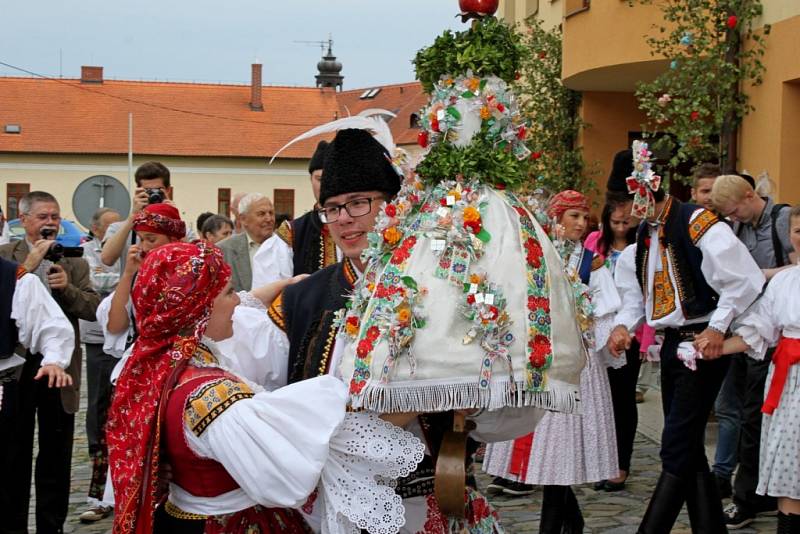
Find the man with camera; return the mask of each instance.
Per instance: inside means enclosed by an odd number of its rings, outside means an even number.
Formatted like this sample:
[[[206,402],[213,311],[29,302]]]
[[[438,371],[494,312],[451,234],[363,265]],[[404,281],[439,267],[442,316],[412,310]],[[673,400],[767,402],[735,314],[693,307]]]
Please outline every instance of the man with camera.
[[[169,197],[171,193],[169,169],[159,162],[152,161],[144,163],[135,172],[136,189],[134,194],[132,210],[126,220],[111,224],[106,231],[105,240],[101,255],[102,262],[109,267],[114,266],[119,259],[120,269],[124,269],[129,246],[136,243],[135,235],[132,231],[134,218],[149,204],[164,203],[173,204]]]
[[[0,432],[3,448],[0,457],[0,471],[3,477],[3,489],[0,493],[0,533],[27,531],[34,430],[37,417],[39,424],[38,456],[36,463],[36,531],[40,533],[61,533],[68,509],[74,419],[79,403],[81,352],[79,341],[78,319],[93,320],[100,298],[91,286],[88,263],[79,257],[84,249],[62,246],[55,242],[61,219],[58,201],[50,193],[35,191],[26,194],[19,203],[22,225],[25,230],[25,239],[0,247],[0,257],[20,264],[26,271],[39,277],[72,324],[74,336],[71,356],[65,354],[66,369],[53,365],[43,364],[43,355],[27,352],[22,370],[13,388],[5,387]],[[50,388],[53,381],[34,380],[42,371],[63,384],[65,370],[72,382],[59,390]],[[47,326],[44,317],[37,327]]]

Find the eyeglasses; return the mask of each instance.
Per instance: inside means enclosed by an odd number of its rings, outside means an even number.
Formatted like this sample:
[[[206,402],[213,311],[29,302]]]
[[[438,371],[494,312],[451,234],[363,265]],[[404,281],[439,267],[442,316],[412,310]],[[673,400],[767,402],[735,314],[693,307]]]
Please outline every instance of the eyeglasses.
[[[323,224],[330,224],[337,221],[343,208],[349,216],[354,218],[366,215],[371,212],[371,201],[378,200],[384,201],[383,197],[377,197],[369,197],[357,198],[349,201],[342,204],[324,207],[317,210],[320,219]]]

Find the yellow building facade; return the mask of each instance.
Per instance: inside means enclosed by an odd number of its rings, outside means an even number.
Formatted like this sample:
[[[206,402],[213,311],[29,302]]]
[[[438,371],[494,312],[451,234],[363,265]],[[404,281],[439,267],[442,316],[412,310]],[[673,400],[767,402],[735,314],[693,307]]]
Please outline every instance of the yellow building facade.
[[[651,80],[668,67],[666,59],[652,57],[645,38],[662,16],[657,5],[630,4],[627,0],[507,0],[502,2],[498,15],[517,23],[532,15],[539,16],[547,27],[562,24],[563,38],[562,79],[565,85],[582,93],[581,116],[590,126],[584,131],[579,142],[583,147],[585,160],[600,169],[601,183],[608,174],[614,153],[626,147],[641,129],[646,117],[638,108],[634,93],[637,82]],[[800,116],[800,0],[762,0],[764,12],[757,26],[761,32],[765,24],[771,24],[771,32],[766,41],[764,83],[757,87],[743,86],[755,110],[745,118],[739,130],[739,159],[737,167],[755,176],[767,172],[777,187],[775,198],[788,203],[800,203],[800,167],[791,158],[800,152],[800,133],[796,127]]]

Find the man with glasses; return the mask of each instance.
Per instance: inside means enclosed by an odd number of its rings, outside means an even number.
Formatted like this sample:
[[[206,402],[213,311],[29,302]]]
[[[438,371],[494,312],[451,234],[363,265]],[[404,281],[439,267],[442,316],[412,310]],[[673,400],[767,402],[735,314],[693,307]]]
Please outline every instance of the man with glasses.
[[[270,307],[269,314],[283,335],[275,335],[279,338],[277,345],[288,351],[288,380],[294,382],[328,373],[336,334],[335,319],[338,311],[344,308],[347,295],[351,292],[357,278],[364,269],[361,253],[368,245],[367,236],[373,228],[381,205],[399,192],[401,179],[390,162],[388,153],[367,131],[355,129],[340,130],[328,148],[324,163],[317,214],[343,255],[342,261],[319,271],[298,283],[287,287]]]
[[[25,362],[14,383],[4,386],[4,397],[0,417],[0,467],[4,479],[0,487],[0,532],[27,532],[34,431],[37,418],[39,423],[35,481],[36,489],[36,531],[40,533],[60,533],[67,514],[70,489],[70,475],[75,414],[79,406],[81,355],[78,319],[94,320],[100,297],[91,286],[89,266],[84,259],[64,257],[55,262],[46,258],[60,225],[60,210],[57,200],[50,193],[35,191],[22,196],[19,207],[26,238],[0,247],[0,257],[19,263],[26,271],[39,277],[72,324],[74,336],[70,354],[63,354],[61,361],[51,363],[52,358],[45,360],[42,354],[25,353]],[[35,329],[48,326],[44,316]],[[71,378],[71,384],[64,384],[65,371]],[[38,379],[47,374],[51,380]],[[60,390],[52,387],[63,383]]]

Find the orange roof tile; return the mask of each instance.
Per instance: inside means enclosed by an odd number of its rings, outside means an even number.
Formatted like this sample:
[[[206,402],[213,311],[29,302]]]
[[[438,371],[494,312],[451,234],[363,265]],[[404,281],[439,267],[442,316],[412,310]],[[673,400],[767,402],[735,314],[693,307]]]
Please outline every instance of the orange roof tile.
[[[126,154],[128,150],[128,113],[133,112],[133,152],[140,155],[181,156],[270,157],[289,140],[317,125],[370,108],[385,108],[399,115],[389,123],[397,145],[416,143],[417,130],[410,127],[410,116],[426,104],[427,98],[417,82],[384,86],[374,99],[359,99],[363,89],[337,93],[330,89],[264,86],[262,93],[264,112],[250,110],[250,86],[162,82],[147,82],[106,80],[101,84],[86,84],[73,79],[56,80],[20,77],[0,77],[0,152],[110,154]],[[292,145],[280,155],[287,158],[310,158],[318,140],[312,139]],[[21,125],[21,134],[6,134],[2,128],[7,124]]]

